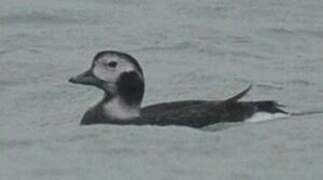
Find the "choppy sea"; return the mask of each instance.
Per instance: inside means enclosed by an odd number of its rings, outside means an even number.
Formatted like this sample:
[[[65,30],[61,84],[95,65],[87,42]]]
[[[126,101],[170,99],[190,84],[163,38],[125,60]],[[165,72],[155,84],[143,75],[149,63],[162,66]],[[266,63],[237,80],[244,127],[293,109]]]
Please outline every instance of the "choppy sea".
[[[244,100],[276,100],[292,112],[323,110],[323,1],[317,0],[258,0],[199,0],[138,0],[68,0],[1,0],[0,15],[0,180],[55,179],[121,179],[137,180],[148,179],[164,180],[168,179],[267,180],[277,179],[292,180],[318,180],[323,178],[323,114],[293,117],[260,123],[244,123],[232,125],[215,125],[203,131],[185,127],[126,126],[100,125],[80,127],[79,122],[86,109],[101,98],[102,93],[94,88],[68,84],[67,79],[89,67],[92,59],[97,51],[109,49],[127,52],[137,58],[144,68],[147,87],[144,100],[144,105],[167,101],[190,99],[224,99],[253,84],[253,89]]]

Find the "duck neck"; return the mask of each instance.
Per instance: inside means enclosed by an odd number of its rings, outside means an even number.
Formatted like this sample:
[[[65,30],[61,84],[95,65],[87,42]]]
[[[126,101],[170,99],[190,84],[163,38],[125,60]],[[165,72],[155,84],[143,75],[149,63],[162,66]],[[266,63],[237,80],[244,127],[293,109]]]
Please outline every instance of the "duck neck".
[[[108,97],[106,96],[101,103],[102,103],[103,111],[106,117],[109,118],[120,120],[124,120],[139,117],[140,115],[140,102],[138,103],[133,103],[129,104],[125,99],[120,96]]]

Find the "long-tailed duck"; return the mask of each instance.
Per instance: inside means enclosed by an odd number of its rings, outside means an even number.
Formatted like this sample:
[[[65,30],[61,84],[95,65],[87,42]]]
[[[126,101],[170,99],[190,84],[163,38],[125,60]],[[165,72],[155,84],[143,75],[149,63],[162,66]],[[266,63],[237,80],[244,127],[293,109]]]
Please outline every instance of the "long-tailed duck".
[[[280,105],[273,101],[259,101],[251,102],[239,101],[242,97],[248,93],[252,86],[250,86],[239,94],[221,101],[207,100],[191,100],[171,102],[166,102],[141,108],[141,104],[143,99],[145,86],[143,70],[136,59],[130,55],[122,52],[114,51],[103,51],[96,54],[94,58],[90,69],[81,74],[71,78],[68,82],[79,84],[95,86],[103,90],[105,95],[101,101],[85,113],[81,121],[81,125],[87,125],[101,123],[124,125],[175,125],[188,126],[198,128],[221,122],[257,121],[259,115],[266,115],[265,118],[277,116],[285,116],[290,114],[280,108]]]

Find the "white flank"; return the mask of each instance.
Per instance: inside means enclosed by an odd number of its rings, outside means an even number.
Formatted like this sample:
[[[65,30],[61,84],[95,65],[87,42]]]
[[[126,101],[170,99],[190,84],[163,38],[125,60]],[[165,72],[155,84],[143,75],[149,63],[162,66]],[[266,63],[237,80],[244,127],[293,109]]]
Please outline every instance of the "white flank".
[[[258,122],[270,120],[281,118],[289,117],[290,116],[289,114],[277,113],[271,114],[273,113],[262,112],[258,112],[256,113],[252,116],[250,118],[246,119],[246,122]]]

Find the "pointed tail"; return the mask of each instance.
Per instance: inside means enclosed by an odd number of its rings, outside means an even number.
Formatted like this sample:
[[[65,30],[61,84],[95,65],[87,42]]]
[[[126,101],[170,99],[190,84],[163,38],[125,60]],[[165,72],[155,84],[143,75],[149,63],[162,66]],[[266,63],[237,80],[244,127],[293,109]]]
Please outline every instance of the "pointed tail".
[[[257,109],[257,111],[262,112],[266,112],[274,114],[274,113],[291,114],[286,111],[281,108],[283,108],[286,106],[279,104],[275,101],[257,101],[252,103]]]
[[[318,111],[320,110],[316,111],[310,111],[300,112],[294,113],[290,113],[290,115],[295,116],[301,116],[312,115],[319,114],[323,114],[323,111]]]

